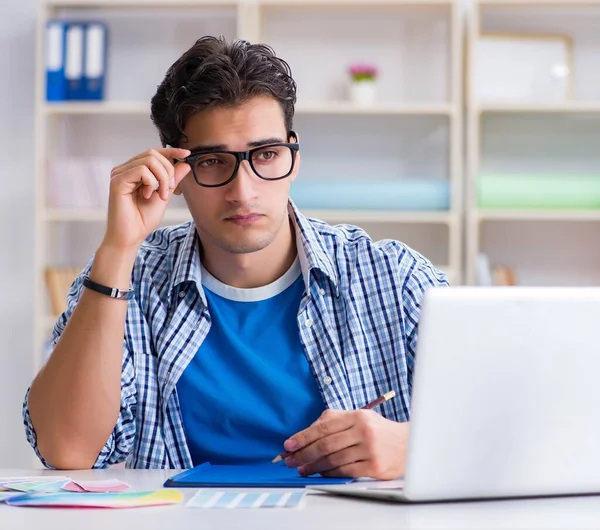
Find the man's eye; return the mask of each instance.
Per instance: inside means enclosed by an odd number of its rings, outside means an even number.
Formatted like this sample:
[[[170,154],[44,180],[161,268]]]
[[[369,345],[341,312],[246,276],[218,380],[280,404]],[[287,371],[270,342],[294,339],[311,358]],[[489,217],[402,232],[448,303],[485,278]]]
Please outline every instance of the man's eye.
[[[271,160],[277,156],[277,152],[275,151],[265,151],[258,153],[256,158],[261,160],[265,160],[266,161]]]
[[[198,161],[198,166],[203,167],[210,167],[216,165],[219,161],[219,160],[215,158],[210,158],[212,159],[205,159]]]

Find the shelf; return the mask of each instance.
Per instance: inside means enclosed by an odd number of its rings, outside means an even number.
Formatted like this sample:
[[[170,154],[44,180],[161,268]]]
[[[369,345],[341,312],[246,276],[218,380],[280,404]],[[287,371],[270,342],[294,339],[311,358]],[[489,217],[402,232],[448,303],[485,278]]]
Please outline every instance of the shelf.
[[[450,224],[456,219],[452,212],[442,211],[422,212],[390,211],[346,210],[308,210],[301,210],[304,215],[330,222],[375,223],[397,223]],[[50,222],[106,222],[106,211],[98,209],[46,209],[45,214],[45,219]],[[168,208],[163,221],[171,223],[178,223],[190,220],[191,216],[187,208]]]
[[[61,8],[65,7],[74,8],[130,8],[134,7],[149,8],[156,8],[199,7],[225,7],[238,6],[239,0],[42,0],[42,4],[48,7],[55,8]]]
[[[102,223],[106,221],[107,214],[105,210],[99,209],[45,209],[45,219],[49,222],[98,222]],[[190,220],[191,216],[187,208],[171,208],[167,210],[163,219],[166,222],[172,222],[176,223],[183,222]]]
[[[600,102],[571,101],[562,103],[532,103],[502,102],[482,103],[474,105],[474,110],[479,113],[600,113]]]
[[[430,6],[449,6],[454,4],[454,0],[258,0],[259,5],[271,7],[339,7],[337,6],[350,7],[356,6],[360,7],[395,6],[425,7]]]
[[[52,315],[47,315],[43,317],[42,322],[44,334],[49,338],[57,321],[59,317]],[[446,274],[447,278],[451,285],[453,284],[456,278],[455,271],[451,267],[433,264],[436,269]]]
[[[386,211],[350,210],[313,210],[307,209],[301,211],[305,216],[320,219],[327,222],[340,223],[348,222],[351,223],[399,223],[416,224],[420,223],[425,224],[451,224],[454,219],[454,215],[450,212],[440,212],[436,211],[428,212]]]
[[[120,115],[139,115],[150,116],[150,104],[145,102],[128,101],[101,101],[97,102],[71,102],[51,103],[43,102],[42,109],[45,114],[52,115],[69,115],[73,114],[82,115],[96,114],[101,115],[111,114]]]
[[[600,5],[600,0],[478,0],[478,5],[482,7],[490,6],[497,7],[536,7],[561,6],[566,7],[589,6],[596,6]]]
[[[128,7],[162,7],[166,8],[177,7],[195,7],[234,6],[245,3],[241,0],[43,0],[44,5],[50,7],[108,7],[113,8]],[[453,4],[455,0],[256,0],[260,6],[291,7],[336,7],[341,6],[345,7],[402,6],[418,7],[425,6],[448,6]]]
[[[376,115],[380,114],[389,115],[433,115],[450,116],[454,114],[454,106],[450,103],[389,103],[361,106],[348,101],[329,101],[320,103],[308,103],[304,104],[300,103],[296,106],[296,114],[371,114]]]
[[[362,106],[344,101],[330,101],[321,103],[298,104],[296,108],[296,114],[318,114],[325,115],[330,114],[399,115],[429,115],[450,116],[454,114],[454,106],[449,103],[393,103],[368,106]],[[44,113],[48,115],[137,115],[150,116],[150,103],[138,101],[101,101],[99,102],[83,102],[43,103],[42,108]]]
[[[507,210],[480,210],[475,212],[476,219],[480,221],[575,221],[600,221],[600,210],[567,210],[563,211],[557,210],[523,210],[519,211]]]

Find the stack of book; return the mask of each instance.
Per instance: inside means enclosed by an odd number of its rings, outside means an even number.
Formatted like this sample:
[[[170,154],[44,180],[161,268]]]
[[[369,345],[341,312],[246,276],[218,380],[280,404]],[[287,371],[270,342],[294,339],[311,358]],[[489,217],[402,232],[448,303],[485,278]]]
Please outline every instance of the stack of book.
[[[492,268],[493,285],[498,286],[516,286],[517,284],[516,274],[514,268],[509,266],[501,265],[497,265]]]
[[[488,256],[484,253],[480,253],[477,258],[476,267],[477,285],[482,286],[515,286],[518,284],[515,269],[509,266],[500,264],[491,265]]]
[[[67,294],[73,282],[82,269],[69,267],[50,267],[45,270],[45,279],[49,295],[52,315],[58,317],[67,309]]]

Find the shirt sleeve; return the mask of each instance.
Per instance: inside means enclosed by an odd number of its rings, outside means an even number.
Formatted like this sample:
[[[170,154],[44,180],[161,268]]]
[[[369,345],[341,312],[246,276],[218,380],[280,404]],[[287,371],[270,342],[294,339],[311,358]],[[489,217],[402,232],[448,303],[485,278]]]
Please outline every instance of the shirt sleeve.
[[[417,256],[413,265],[409,273],[406,278],[403,288],[403,308],[405,328],[407,359],[408,377],[409,390],[412,394],[412,378],[415,359],[418,336],[418,326],[421,310],[421,305],[424,293],[428,288],[443,287],[447,287],[449,284],[446,274],[437,269],[428,261],[420,256]]]
[[[132,450],[135,437],[135,414],[137,401],[135,379],[135,370],[132,356],[128,341],[124,337],[122,363],[120,411],[119,416],[113,431],[100,452],[93,466],[94,469],[104,468],[124,461]],[[65,311],[58,319],[54,327],[49,348],[51,352],[58,342],[83,292],[83,277],[88,274],[94,261],[90,261],[70,287],[67,297],[67,307]],[[26,437],[42,464],[48,469],[54,468],[43,458],[38,449],[37,438],[29,413],[29,403],[30,388],[28,388],[23,403],[23,420],[25,428]],[[127,302],[131,304],[137,304],[135,298]]]

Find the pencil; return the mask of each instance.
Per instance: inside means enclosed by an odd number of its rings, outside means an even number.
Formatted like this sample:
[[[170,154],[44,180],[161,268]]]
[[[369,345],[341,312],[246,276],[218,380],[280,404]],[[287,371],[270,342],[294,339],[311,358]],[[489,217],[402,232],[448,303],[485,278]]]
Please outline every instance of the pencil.
[[[374,400],[362,407],[362,409],[372,409],[387,401],[392,399],[395,395],[395,391],[392,390],[380,396]],[[272,461],[272,463],[276,463],[286,458],[294,453],[285,451],[275,457]]]

